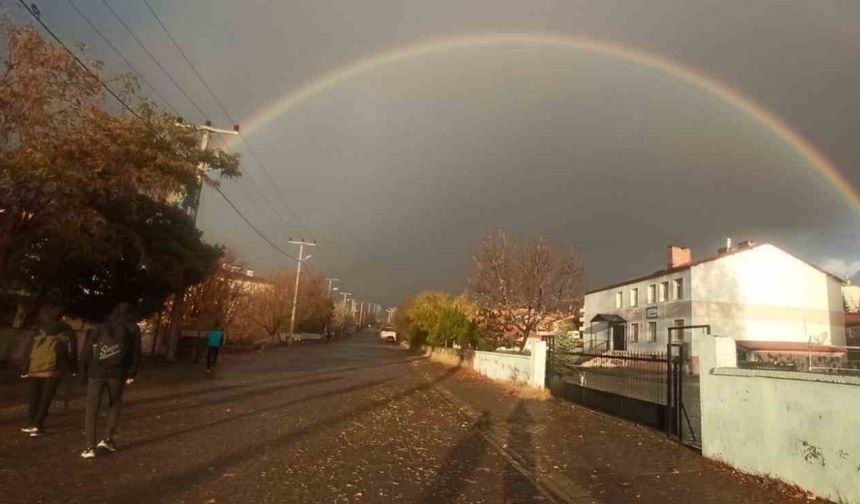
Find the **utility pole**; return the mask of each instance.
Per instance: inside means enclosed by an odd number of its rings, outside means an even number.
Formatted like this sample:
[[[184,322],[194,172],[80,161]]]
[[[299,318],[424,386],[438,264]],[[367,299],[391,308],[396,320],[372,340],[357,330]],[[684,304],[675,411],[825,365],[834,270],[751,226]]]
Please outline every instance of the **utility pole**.
[[[332,297],[332,286],[333,282],[339,282],[339,279],[335,278],[327,278],[328,286],[328,297],[331,301]],[[328,340],[328,327],[330,318],[326,320],[324,327],[324,331],[323,335],[327,342]],[[337,287],[333,288],[336,292]]]
[[[167,356],[169,360],[176,360],[180,331],[181,321],[186,291],[184,290],[174,295],[168,322],[168,343]],[[206,173],[206,165],[201,161],[198,166],[195,183],[191,193],[187,195],[181,205],[192,219],[196,227],[204,174]],[[211,135],[214,134],[239,135],[239,124],[234,125],[232,130],[221,129],[212,127],[211,121],[206,120],[204,125],[185,124],[180,116],[176,122],[182,126],[195,129],[201,132],[201,140],[200,145],[201,151],[205,151],[208,147]],[[153,339],[157,340],[157,333]],[[152,347],[155,348],[155,341]]]
[[[363,300],[360,304],[359,319],[359,326],[363,328],[363,322],[364,312],[363,310],[364,306],[364,302]]]
[[[339,293],[343,296],[342,308],[341,317],[342,315],[341,326],[341,331],[342,333],[345,327],[346,315],[346,304],[347,300],[352,293],[344,292],[343,291]]]
[[[329,298],[331,298],[332,290],[332,286],[333,282],[339,282],[339,279],[335,278],[327,278],[328,286],[328,294]]]
[[[203,162],[199,162],[194,192],[188,195],[183,205],[196,224],[202,190],[203,176],[206,172],[206,168]],[[208,147],[212,133],[239,136],[239,125],[234,125],[232,130],[221,129],[212,127],[211,121],[207,120],[204,125],[184,124],[182,118],[177,118],[178,123],[187,127],[193,128],[201,132],[201,150],[205,151]]]
[[[305,246],[313,247],[317,245],[316,242],[307,242],[300,240],[295,241],[291,239],[289,241],[290,244],[299,245],[299,255],[297,259],[297,269],[293,302],[291,313],[291,318],[289,336],[290,339],[288,345],[292,341],[294,333],[295,319],[297,305],[300,276],[303,262],[310,259],[313,256],[309,255],[305,257],[303,251]]]

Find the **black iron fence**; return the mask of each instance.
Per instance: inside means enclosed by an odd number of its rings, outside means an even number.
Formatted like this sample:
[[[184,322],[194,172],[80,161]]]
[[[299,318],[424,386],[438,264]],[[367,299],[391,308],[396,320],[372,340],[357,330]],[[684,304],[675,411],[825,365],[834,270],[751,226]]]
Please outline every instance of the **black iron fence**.
[[[670,346],[672,353],[632,351],[609,351],[599,352],[576,350],[561,351],[555,347],[553,339],[547,337],[548,348],[547,385],[554,395],[591,408],[600,410],[663,430],[685,444],[698,445],[701,439],[699,419],[700,415],[698,383],[698,377],[690,376],[684,377],[683,345]]]
[[[554,394],[585,406],[604,411],[664,430],[673,421],[674,415],[669,413],[672,388],[669,383],[671,367],[667,354],[630,351],[558,351],[549,339],[547,383]]]

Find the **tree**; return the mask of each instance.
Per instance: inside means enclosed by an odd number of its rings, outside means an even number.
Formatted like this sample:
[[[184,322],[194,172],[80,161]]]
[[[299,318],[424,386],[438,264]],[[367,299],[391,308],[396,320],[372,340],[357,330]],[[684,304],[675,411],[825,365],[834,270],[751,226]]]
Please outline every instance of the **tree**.
[[[289,330],[294,293],[295,271],[282,271],[274,274],[271,279],[271,288],[265,289],[254,295],[250,302],[250,313],[257,324],[264,329],[273,341],[277,339],[278,334]],[[296,313],[296,331],[301,332],[321,332],[325,325],[332,318],[333,306],[323,286],[324,278],[319,272],[308,268],[301,275]]]
[[[462,310],[453,306],[443,310],[439,316],[435,325],[429,334],[428,342],[434,345],[446,346],[455,343],[462,348],[477,348],[483,337],[483,332],[478,323],[472,319]]]
[[[289,326],[290,313],[293,293],[294,278],[289,272],[281,271],[270,276],[271,288],[259,292],[252,297],[250,304],[250,316],[256,324],[264,329],[270,340],[278,342],[278,334],[287,330]]]
[[[529,337],[539,326],[567,318],[577,313],[583,302],[583,288],[584,270],[582,262],[572,251],[566,254],[561,254],[553,250],[544,238],[522,243],[509,240],[502,231],[487,234],[474,258],[474,272],[470,284],[470,294],[480,309],[489,327],[504,334],[515,330],[522,352]]]
[[[233,324],[242,313],[247,310],[253,290],[249,286],[246,277],[236,271],[243,268],[236,258],[235,254],[228,252],[219,260],[217,268],[207,276],[205,280],[189,288],[185,297],[183,326],[202,330],[211,328],[216,325],[220,325],[232,333]]]
[[[105,105],[105,97],[98,81],[61,48],[48,43],[32,28],[4,27],[5,68],[0,77],[0,292],[24,291],[37,297],[41,291],[61,287],[70,298],[73,311],[85,318],[98,318],[106,306],[122,299],[139,298],[150,312],[170,293],[202,280],[212,269],[221,251],[202,242],[193,222],[174,206],[198,186],[198,163],[203,163],[220,176],[238,176],[238,157],[214,149],[200,150],[197,131],[176,124],[176,120],[137,96],[136,81],[124,75],[110,81],[135,108],[136,114],[109,113]],[[206,183],[217,184],[217,180],[203,176]]]

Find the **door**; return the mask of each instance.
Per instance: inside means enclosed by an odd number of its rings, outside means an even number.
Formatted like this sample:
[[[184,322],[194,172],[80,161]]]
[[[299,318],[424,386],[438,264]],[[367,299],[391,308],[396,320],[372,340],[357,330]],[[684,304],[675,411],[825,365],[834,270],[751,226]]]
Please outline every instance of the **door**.
[[[613,342],[612,350],[626,350],[626,326],[622,325],[616,325],[611,327],[612,333],[612,344]]]

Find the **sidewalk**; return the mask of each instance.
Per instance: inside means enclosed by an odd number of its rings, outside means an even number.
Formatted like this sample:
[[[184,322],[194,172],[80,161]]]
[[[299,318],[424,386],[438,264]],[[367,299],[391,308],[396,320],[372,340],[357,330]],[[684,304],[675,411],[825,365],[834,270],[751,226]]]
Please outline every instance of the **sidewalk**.
[[[476,423],[489,424],[487,442],[506,452],[514,466],[538,485],[552,501],[580,503],[686,503],[722,504],[809,502],[828,502],[821,500],[809,501],[805,495],[786,485],[732,471],[669,439],[662,433],[561,400],[524,397],[540,395],[499,384],[467,370],[461,370],[439,387],[441,399],[452,402]],[[429,379],[446,370],[441,365],[426,362],[412,363]]]

